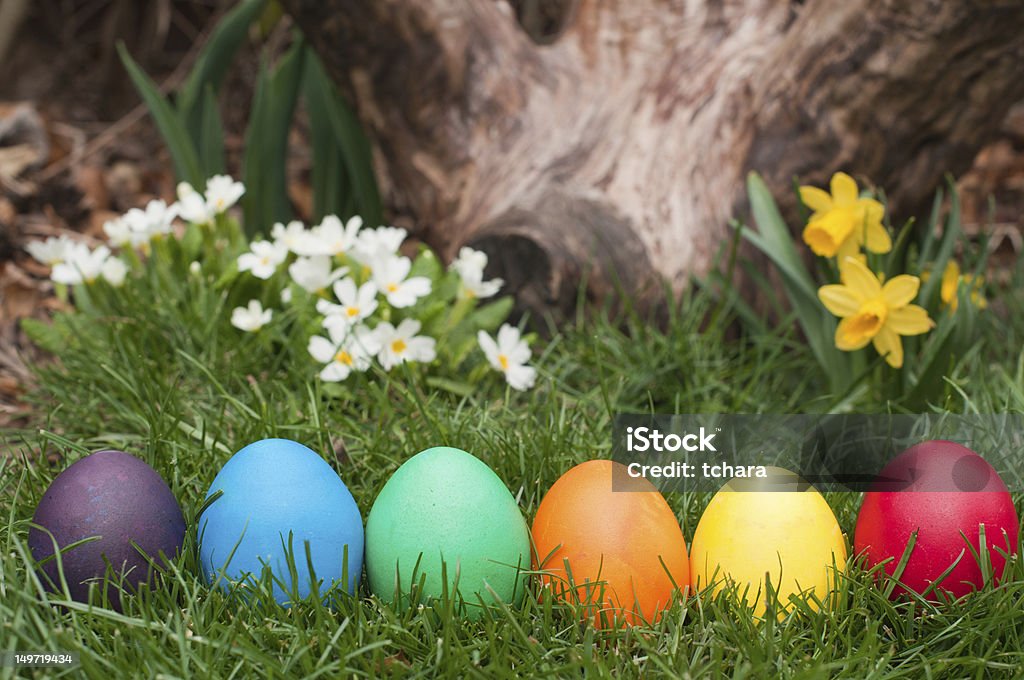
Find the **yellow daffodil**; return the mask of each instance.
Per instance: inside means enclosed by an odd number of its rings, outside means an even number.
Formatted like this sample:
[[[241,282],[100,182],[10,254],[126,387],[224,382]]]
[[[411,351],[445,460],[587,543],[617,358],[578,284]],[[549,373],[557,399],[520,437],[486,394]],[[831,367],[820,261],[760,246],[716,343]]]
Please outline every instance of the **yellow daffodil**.
[[[801,186],[799,190],[801,201],[814,211],[803,233],[803,239],[815,254],[826,257],[836,256],[841,262],[845,257],[856,254],[861,245],[874,253],[886,253],[892,249],[892,241],[882,222],[884,207],[876,199],[860,198],[855,179],[840,171],[833,176],[830,184],[831,194],[814,186]]]
[[[943,303],[949,306],[952,311],[956,311],[958,307],[958,291],[961,283],[969,287],[971,302],[980,309],[985,309],[988,303],[982,295],[984,283],[983,278],[979,277],[977,279],[971,274],[962,275],[958,263],[950,259],[943,273],[940,290],[940,296]]]
[[[856,258],[846,257],[840,261],[841,284],[824,286],[819,289],[819,299],[831,313],[841,318],[835,334],[835,345],[839,350],[852,351],[864,348],[870,341],[891,367],[898,368],[903,365],[903,349],[900,337],[923,334],[935,326],[925,309],[910,303],[917,295],[920,284],[918,277],[907,275],[895,276],[883,285],[877,276]]]

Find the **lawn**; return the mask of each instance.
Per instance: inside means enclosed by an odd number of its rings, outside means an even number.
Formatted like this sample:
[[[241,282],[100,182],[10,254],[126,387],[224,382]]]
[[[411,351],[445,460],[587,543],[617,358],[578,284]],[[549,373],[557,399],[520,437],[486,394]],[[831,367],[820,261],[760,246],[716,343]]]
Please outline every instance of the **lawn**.
[[[744,334],[707,294],[687,293],[660,328],[626,312],[617,315],[591,308],[534,345],[540,376],[534,390],[519,394],[496,379],[480,381],[469,395],[458,395],[403,369],[327,390],[300,340],[283,333],[241,334],[228,323],[223,295],[201,279],[158,282],[153,274],[106,303],[105,324],[76,325],[73,319],[51,343],[58,360],[40,367],[34,399],[39,429],[5,433],[0,469],[0,561],[0,650],[76,651],[81,665],[67,675],[193,677],[568,676],[669,677],[1004,677],[1024,674],[1024,567],[1013,559],[1002,585],[949,604],[891,603],[851,561],[835,610],[758,622],[728,599],[693,596],[677,603],[656,625],[604,631],[582,624],[571,607],[539,599],[533,586],[521,606],[493,608],[479,621],[468,622],[446,602],[404,611],[382,604],[362,587],[356,597],[338,596],[328,605],[244,607],[206,586],[198,570],[193,522],[214,474],[235,450],[262,437],[285,437],[307,444],[333,464],[366,515],[378,491],[400,463],[429,446],[450,445],[472,452],[489,464],[506,484],[530,522],[545,491],[573,464],[610,454],[612,416],[619,412],[792,413],[821,411],[834,403],[819,368],[799,336],[790,331]],[[121,448],[148,461],[167,480],[191,525],[184,552],[159,589],[128,599],[122,612],[44,595],[25,542],[34,508],[50,480],[71,461],[100,448]],[[947,379],[931,408],[959,413],[1020,412],[1024,407],[1021,301],[1007,293],[977,329],[979,344]],[[670,494],[667,498],[689,541],[709,496]],[[828,498],[845,533],[851,537],[860,494],[836,493]],[[855,408],[883,412],[890,406],[867,395]]]

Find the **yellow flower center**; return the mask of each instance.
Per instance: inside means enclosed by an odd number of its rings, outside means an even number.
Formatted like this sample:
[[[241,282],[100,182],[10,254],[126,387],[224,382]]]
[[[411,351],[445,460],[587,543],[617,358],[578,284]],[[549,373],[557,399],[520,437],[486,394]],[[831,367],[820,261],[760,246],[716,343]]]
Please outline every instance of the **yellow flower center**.
[[[393,352],[396,354],[401,354],[407,349],[407,345],[403,339],[393,340],[391,344],[392,353]]]
[[[882,299],[878,298],[864,303],[856,314],[851,316],[846,328],[845,337],[851,343],[855,343],[872,338],[881,330],[885,323],[889,312],[888,307]]]
[[[393,293],[397,292],[399,288],[397,284],[393,283],[388,283],[390,284],[387,284],[386,288],[388,292]]]
[[[344,350],[339,350],[335,356],[335,361],[343,364],[349,366],[353,366],[353,360],[351,354]]]
[[[346,308],[346,313],[348,317],[353,317],[358,316],[359,312],[359,308],[355,306],[350,306]]]
[[[509,367],[509,361],[506,355],[502,354],[498,356],[498,360],[501,367],[502,371],[507,371]]]
[[[825,215],[809,223],[804,232],[803,236],[805,241],[815,254],[826,257],[833,257],[845,241],[850,237],[856,223],[855,215],[852,210],[836,208],[828,211]]]

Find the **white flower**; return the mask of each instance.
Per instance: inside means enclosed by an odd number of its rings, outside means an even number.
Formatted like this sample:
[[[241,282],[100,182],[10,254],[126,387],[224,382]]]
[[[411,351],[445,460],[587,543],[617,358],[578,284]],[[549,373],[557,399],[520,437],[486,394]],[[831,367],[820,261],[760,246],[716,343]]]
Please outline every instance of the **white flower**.
[[[205,195],[207,208],[215,214],[221,214],[236,204],[245,192],[245,186],[240,182],[234,181],[229,175],[218,175],[207,179]]]
[[[171,233],[173,221],[177,215],[178,203],[169,207],[161,198],[149,201],[144,210],[134,208],[128,211],[122,219],[127,223],[131,235],[130,240],[132,246],[141,246],[155,237]]]
[[[293,297],[293,293],[291,288],[286,288],[282,290],[280,297],[282,304],[288,304],[292,301]]]
[[[301,287],[308,292],[315,293],[326,288],[339,278],[347,274],[347,268],[340,268],[332,271],[331,257],[324,255],[311,257],[300,257],[288,267],[288,271],[292,279]],[[280,248],[285,248],[280,240],[274,243]]]
[[[91,251],[84,243],[74,243],[69,246],[65,256],[65,261],[54,265],[50,278],[55,282],[70,285],[92,282],[102,274],[104,264],[111,253],[107,246],[99,246],[95,251]]]
[[[199,193],[187,182],[182,181],[176,186],[178,216],[186,222],[203,225],[211,223],[215,216],[214,211],[209,206],[203,195]]]
[[[52,267],[65,260],[70,249],[75,244],[72,240],[65,236],[58,237],[50,237],[43,241],[34,241],[30,242],[25,246],[28,253],[39,262]]]
[[[491,366],[504,374],[507,382],[514,389],[522,391],[533,387],[536,377],[536,369],[525,365],[531,355],[528,344],[521,338],[519,330],[508,324],[503,324],[498,332],[497,342],[482,330],[478,332],[478,341]]]
[[[121,217],[109,222],[104,225],[104,230],[111,244],[122,247],[140,248],[147,245],[151,239],[151,234],[149,228],[149,221],[145,211],[134,207]]]
[[[110,257],[106,259],[101,268],[101,276],[114,287],[120,287],[124,282],[127,272],[127,266],[121,259],[114,257]]]
[[[110,244],[119,247],[125,247],[137,245],[134,241],[136,238],[129,222],[122,217],[118,217],[104,223],[102,228],[107,237]]]
[[[487,264],[488,259],[486,254],[468,247],[461,247],[458,256],[451,264],[451,268],[458,273],[462,283],[461,292],[464,297],[477,298],[487,298],[496,294],[504,283],[499,277],[489,281],[483,281],[484,270]]]
[[[233,310],[231,318],[231,324],[238,329],[249,332],[257,331],[270,322],[274,311],[270,309],[264,310],[261,303],[257,300],[251,300],[246,307],[238,307]]]
[[[201,264],[197,261],[192,261],[189,266],[189,272],[193,275],[197,276],[201,274],[202,269]]]
[[[224,212],[237,203],[245,191],[244,185],[225,175],[218,175],[207,179],[205,195],[198,192],[187,182],[182,182],[177,185],[176,190],[178,201],[175,205],[178,215],[185,221],[200,225],[212,223],[217,215]]]
[[[350,330],[336,325],[327,328],[329,337],[317,336],[311,337],[308,346],[308,351],[315,360],[325,365],[320,374],[320,378],[325,381],[340,381],[346,379],[353,370],[364,371],[370,367],[373,355],[379,351],[379,345],[375,333],[363,325]]]
[[[287,257],[287,250],[269,241],[254,241],[250,246],[251,252],[245,253],[239,256],[237,261],[239,272],[249,271],[259,279],[268,279],[275,273],[277,268]]]
[[[378,307],[376,296],[378,291],[374,282],[367,282],[357,288],[352,278],[345,278],[335,283],[333,287],[334,292],[340,304],[334,304],[326,300],[319,300],[316,305],[317,311],[326,316],[324,326],[329,328],[329,324],[339,324],[343,327],[353,326],[370,316]]]
[[[311,234],[306,229],[302,222],[296,220],[288,223],[287,226],[281,223],[274,224],[272,228],[271,235],[277,245],[286,249],[292,252],[296,252],[300,248],[304,249],[303,245]],[[313,253],[312,256],[316,256],[320,253]]]
[[[306,237],[297,244],[294,252],[302,256],[325,255],[343,255],[350,254],[357,242],[359,231],[362,226],[362,219],[358,216],[352,217],[348,222],[343,224],[337,216],[327,215],[320,224],[312,228]]]
[[[359,233],[359,238],[353,249],[353,255],[362,263],[372,267],[374,263],[391,257],[397,254],[407,235],[407,230],[395,227],[381,227],[374,229],[367,229]]]
[[[393,367],[405,362],[430,362],[436,357],[435,340],[429,337],[416,335],[421,326],[419,321],[412,319],[404,319],[397,328],[386,322],[382,322],[374,329],[380,348],[378,355],[378,359],[385,370],[389,370]]]
[[[414,305],[418,298],[428,295],[431,291],[431,283],[429,279],[421,276],[406,279],[413,264],[409,258],[401,256],[391,256],[376,262],[372,265],[372,276],[379,289],[386,297],[389,304],[396,308],[404,308]]]

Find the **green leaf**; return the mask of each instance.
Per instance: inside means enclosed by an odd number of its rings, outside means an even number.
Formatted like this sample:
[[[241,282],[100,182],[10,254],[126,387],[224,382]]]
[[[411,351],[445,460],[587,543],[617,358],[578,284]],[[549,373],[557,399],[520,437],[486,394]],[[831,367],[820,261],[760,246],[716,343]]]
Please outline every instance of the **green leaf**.
[[[887,263],[884,272],[887,280],[899,274],[910,273],[906,268],[908,261],[907,253],[916,221],[910,218],[899,232],[889,255],[885,258]]]
[[[849,384],[849,363],[844,361],[832,344],[832,332],[835,322],[818,299],[816,287],[794,245],[794,240],[777,207],[766,185],[756,173],[749,173],[748,178],[748,191],[752,212],[760,233],[745,229],[741,232],[745,239],[768,257],[777,267],[782,277],[783,286],[812,351],[823,370],[827,372],[833,386]]]
[[[46,323],[40,320],[32,318],[22,318],[21,323],[21,328],[26,335],[35,345],[52,354],[57,354],[66,347],[70,338],[68,334],[60,330],[55,323]]]
[[[920,252],[920,256],[922,264],[926,263],[931,260],[935,244],[938,226],[943,200],[943,193],[941,187],[936,193],[929,218],[925,226],[925,230]]]
[[[482,306],[470,314],[467,318],[475,328],[492,332],[508,319],[514,304],[514,299],[510,296],[505,296]]]
[[[304,74],[305,86],[305,96],[312,123],[322,140],[328,125],[348,183],[351,188],[357,210],[367,225],[374,226],[382,224],[382,212],[379,194],[373,171],[371,148],[357,117],[345,103],[330,80],[316,55],[310,53]],[[329,166],[320,170],[319,184],[325,185],[325,191],[342,191],[339,187],[326,185]],[[333,199],[324,199],[322,203],[324,207],[332,203]],[[322,147],[330,148],[325,140]]]
[[[423,247],[414,261],[410,270],[409,277],[418,276],[423,276],[429,279],[432,285],[436,285],[437,281],[444,275],[444,270],[435,254],[429,248]]]
[[[198,156],[193,140],[188,134],[185,126],[176,112],[154,84],[131,57],[123,42],[118,42],[117,49],[120,57],[132,81],[150,112],[170,152],[178,179],[188,181],[194,185],[199,186],[205,178],[202,173]]]
[[[941,239],[938,243],[938,251],[930,266],[932,274],[922,287],[918,299],[926,302],[932,299],[933,293],[939,289],[945,268],[951,257],[960,234],[960,206],[959,197],[952,179],[948,178],[950,206]]]
[[[346,173],[341,149],[336,140],[325,103],[317,90],[310,73],[315,57],[306,60],[303,78],[303,92],[310,129],[310,143],[312,151],[311,178],[314,204],[314,218],[318,223],[325,215],[334,214],[346,219],[355,213],[351,208],[355,204],[352,198],[352,189]]]
[[[308,50],[300,38],[287,52],[272,73],[265,65],[261,67],[246,136],[246,154],[243,164],[243,176],[247,191],[243,200],[246,234],[251,238],[258,233],[267,231],[274,222],[288,222],[292,214],[287,189],[286,165],[288,137],[298,93],[303,59]]]
[[[205,91],[202,106],[202,125],[199,140],[199,151],[204,174],[207,178],[225,173],[225,154],[223,134],[223,130],[216,97],[212,85],[208,85]]]
[[[235,54],[246,37],[249,27],[258,17],[266,4],[266,0],[243,0],[218,23],[208,41],[200,53],[186,81],[180,90],[177,100],[177,108],[192,139],[199,139],[204,124],[201,100],[208,87],[218,92]]]
[[[469,383],[433,376],[426,378],[426,385],[446,391],[458,396],[465,397],[471,396],[474,391],[474,387]]]
[[[942,378],[951,367],[954,344],[954,331],[958,322],[957,315],[947,312],[942,317],[935,328],[928,336],[920,359],[917,380],[905,400],[909,404],[925,404],[941,391]]]

